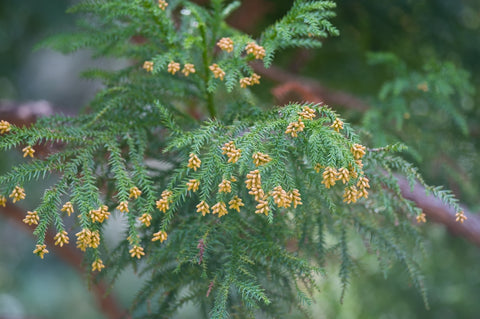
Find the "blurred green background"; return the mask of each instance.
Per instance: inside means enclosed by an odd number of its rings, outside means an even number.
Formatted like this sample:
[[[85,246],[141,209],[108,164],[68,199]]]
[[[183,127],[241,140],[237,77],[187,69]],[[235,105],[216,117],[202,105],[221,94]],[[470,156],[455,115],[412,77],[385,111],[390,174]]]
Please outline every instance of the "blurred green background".
[[[378,103],[378,93],[383,83],[395,76],[389,68],[372,66],[367,63],[367,53],[373,51],[393,51],[411,70],[419,70],[430,60],[449,61],[469,72],[471,83],[477,92],[480,86],[480,0],[453,1],[449,0],[414,1],[404,0],[381,1],[365,0],[338,0],[337,17],[332,21],[340,30],[340,37],[327,39],[322,49],[314,51],[290,50],[277,57],[276,63],[289,71],[314,78],[329,87],[355,94],[373,105]],[[378,270],[375,256],[369,255],[352,233],[351,238],[358,262],[357,275],[353,277],[343,305],[339,303],[340,289],[334,260],[326,265],[327,277],[318,279],[323,291],[312,308],[316,318],[478,318],[480,311],[480,248],[447,232],[443,225],[428,223],[421,226],[425,232],[427,252],[421,264],[428,287],[431,310],[426,310],[419,293],[409,284],[407,275],[394,265],[386,279]],[[0,5],[0,99],[20,102],[46,100],[58,111],[75,114],[102,85],[80,79],[79,74],[85,67],[95,65],[114,67],[126,62],[110,61],[92,61],[87,51],[67,56],[47,50],[32,51],[35,44],[47,36],[73,28],[73,18],[64,12],[72,2],[60,0],[1,0]],[[41,260],[32,254],[34,242],[28,231],[0,215],[0,318],[104,318],[88,288],[86,276],[79,274],[52,254]],[[429,183],[443,185],[453,189],[460,200],[476,213],[480,208],[480,172],[478,168],[480,119],[479,94],[474,94],[462,110],[471,129],[468,136],[460,135],[453,125],[442,128],[448,142],[459,140],[470,153],[462,157],[448,153],[452,145],[442,145],[442,141],[429,141],[432,148],[454,158],[455,166],[467,176],[459,179],[460,174],[451,167],[433,164],[421,147],[417,150],[421,156],[411,158],[420,168]],[[293,1],[251,0],[243,3],[253,15],[238,12],[232,18],[232,23],[254,34],[280,17],[290,6]],[[126,271],[114,286],[113,293],[123,307],[127,308],[141,283],[131,271]],[[37,204],[43,188],[38,186],[27,189],[28,197],[22,207],[31,207]],[[22,160],[18,153],[9,153],[0,157],[0,172],[6,171],[11,164]],[[362,125],[362,116],[356,111],[340,108],[339,113],[353,124]],[[115,241],[115,235],[121,225],[119,217],[111,222],[111,242]],[[407,141],[417,139],[418,132],[404,130],[402,137]],[[177,318],[195,318],[195,312],[186,308]],[[262,88],[259,94],[276,103],[269,90]],[[297,313],[285,317],[302,318]]]

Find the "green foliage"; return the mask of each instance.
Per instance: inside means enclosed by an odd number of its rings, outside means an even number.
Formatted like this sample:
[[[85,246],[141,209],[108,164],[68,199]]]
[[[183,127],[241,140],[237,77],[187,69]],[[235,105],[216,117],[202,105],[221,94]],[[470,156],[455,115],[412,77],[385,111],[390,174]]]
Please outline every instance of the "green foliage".
[[[421,71],[414,70],[394,55],[390,53],[370,53],[369,58],[370,63],[376,65],[385,65],[392,76],[391,80],[384,83],[380,90],[378,98],[373,107],[364,115],[362,125],[370,131],[381,131],[385,133],[372,136],[372,145],[380,145],[400,141],[409,145],[408,153],[410,158],[424,171],[434,176],[439,174],[435,171],[439,168],[447,174],[449,184],[462,190],[468,197],[475,196],[479,190],[474,181],[479,177],[475,173],[463,172],[455,162],[474,163],[479,160],[478,155],[471,146],[471,134],[474,129],[474,124],[468,117],[468,113],[472,106],[475,91],[468,72],[456,66],[451,62],[442,62],[432,59],[424,64]],[[440,149],[437,141],[442,141]],[[459,178],[459,171],[461,176],[461,182]]]
[[[292,7],[285,15],[282,19],[266,29],[262,35],[262,42],[266,49],[267,53],[264,64],[268,67],[271,63],[276,50],[291,47],[303,47],[312,48],[321,47],[323,38],[325,38],[329,35],[339,35],[338,30],[333,26],[329,20],[335,16],[332,10],[337,5],[332,1],[294,1]]]
[[[390,145],[364,152],[355,128],[341,120],[337,113],[325,105],[292,103],[275,109],[257,100],[250,89],[240,87],[239,79],[255,75],[248,62],[259,58],[269,67],[277,50],[289,47],[319,47],[326,36],[339,34],[329,21],[333,16],[334,3],[329,1],[296,1],[285,17],[266,29],[257,41],[227,25],[225,19],[239,4],[215,0],[208,9],[188,1],[170,1],[165,11],[154,1],[90,1],[77,4],[70,12],[83,14],[78,33],[58,36],[43,43],[65,53],[89,47],[96,57],[129,58],[130,65],[118,71],[88,70],[84,76],[103,80],[105,88],[96,95],[85,114],[75,117],[57,116],[41,120],[31,127],[14,127],[0,139],[1,150],[30,145],[56,146],[45,157],[17,165],[0,178],[0,192],[7,197],[15,187],[51,174],[59,177],[55,185],[48,189],[37,210],[41,220],[35,231],[38,245],[43,245],[48,227],[64,232],[62,203],[69,201],[74,205],[79,229],[100,233],[99,246],[90,239],[86,241],[86,261],[90,264],[102,258],[106,267],[100,274],[115,279],[129,264],[149,278],[132,306],[132,312],[140,318],[168,318],[184,304],[192,302],[198,306],[203,316],[213,318],[254,317],[261,313],[275,318],[295,307],[306,316],[325,264],[337,258],[340,262],[339,274],[344,294],[357,263],[349,250],[349,233],[359,232],[378,257],[381,268],[386,274],[392,262],[400,262],[427,303],[423,278],[416,263],[416,250],[422,250],[420,236],[410,220],[421,213],[413,203],[402,197],[395,174],[401,174],[424,183],[416,168],[396,154],[405,149],[393,137],[387,141]],[[376,111],[364,120],[368,124],[386,114],[396,121],[398,130],[402,127],[406,96],[418,94],[416,84],[425,78],[438,94],[431,97],[433,106],[441,99],[448,100],[441,107],[462,131],[466,131],[466,123],[454,108],[453,94],[470,94],[470,88],[465,87],[466,75],[462,73],[450,82],[439,80],[438,72],[457,74],[452,65],[443,69],[434,64],[427,66],[424,76],[405,71],[404,76],[384,85],[379,101],[396,100],[395,112]],[[103,224],[91,217],[104,204],[111,212],[128,200],[129,211],[124,213],[128,229],[124,239],[112,252],[104,245]],[[196,72],[187,76],[167,70],[171,61],[195,66]],[[456,201],[450,193],[431,187],[431,193],[457,208]],[[220,50],[216,41],[229,36],[235,45],[232,52]],[[375,61],[395,61],[398,71],[406,68],[393,57],[377,55]],[[197,206],[202,202],[207,203],[214,213],[203,217]],[[265,50],[265,55],[245,52],[252,42]],[[242,155],[234,161],[226,148],[230,142]],[[209,68],[216,63],[225,73],[224,81]],[[237,212],[231,203],[236,195],[244,204]],[[145,253],[142,262],[138,262],[135,249],[141,247]],[[219,189],[224,180],[231,184],[231,192]],[[187,183],[199,181],[199,190],[195,191]],[[254,158],[267,154],[269,159],[256,163]],[[151,72],[144,65],[145,61],[154,63]],[[136,187],[142,192],[138,198],[131,189]],[[141,218],[152,216],[151,226]],[[151,240],[168,233],[168,239]],[[335,172],[329,181],[328,169]],[[153,309],[146,311],[146,304],[152,304]]]
[[[445,115],[441,117],[434,117],[435,121],[428,121],[428,131],[439,133],[439,127],[453,123],[464,135],[468,135],[468,125],[462,111],[465,106],[465,101],[471,98],[474,90],[469,81],[469,74],[464,70],[459,69],[451,62],[444,63],[432,60],[424,66],[422,72],[417,72],[408,69],[405,64],[392,54],[381,53],[369,54],[370,64],[388,64],[395,75],[394,79],[385,83],[379,93],[379,99],[384,106],[382,107],[386,122],[394,121],[397,132],[403,129],[406,121],[411,117],[418,121],[426,121],[432,112],[440,112]],[[410,125],[417,125],[420,123],[410,120]],[[386,105],[390,105],[388,113]]]

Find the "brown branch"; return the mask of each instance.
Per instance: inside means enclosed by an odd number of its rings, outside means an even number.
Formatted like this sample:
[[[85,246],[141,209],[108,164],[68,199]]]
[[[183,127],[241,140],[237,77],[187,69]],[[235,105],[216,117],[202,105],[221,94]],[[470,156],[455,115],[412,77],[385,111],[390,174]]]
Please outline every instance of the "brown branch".
[[[326,87],[319,82],[313,79],[299,76],[284,70],[278,67],[272,66],[267,69],[259,62],[254,62],[250,64],[256,72],[265,78],[282,83],[272,90],[272,93],[280,102],[285,103],[291,101],[307,101],[317,103],[323,102],[329,105],[341,106],[359,111],[366,111],[369,107],[365,102],[354,96],[344,92],[330,89]]]
[[[17,126],[27,125],[27,126],[34,122],[38,117],[42,116],[46,116],[53,115],[53,106],[48,102],[43,100],[35,101],[31,101],[20,103],[8,100],[0,100],[0,118],[9,122]]]
[[[108,288],[103,282],[99,281],[98,283],[90,285],[92,292],[95,296],[95,299],[98,303],[98,307],[107,318],[112,319],[130,318],[127,312],[121,308],[112,294],[108,292]],[[45,240],[49,249],[53,249],[55,255],[82,275],[85,273],[82,264],[82,257],[80,253],[75,250],[72,246],[67,245],[63,247],[55,246],[54,234],[47,232]],[[10,203],[7,203],[5,208],[1,208],[0,211],[3,215],[17,223],[21,227],[30,233],[34,230],[33,226],[29,226],[23,223],[22,220],[26,213],[19,207]]]
[[[448,206],[442,202],[442,200],[434,197],[433,195],[427,196],[425,188],[417,182],[412,191],[406,178],[401,176],[396,176],[403,196],[408,199],[416,203],[417,206],[423,210],[427,217],[427,219],[445,225],[450,232],[456,235],[464,237],[476,245],[480,247],[480,216],[477,214],[473,214],[466,209],[463,209],[465,215],[467,219],[464,223],[456,222],[455,214],[457,213],[453,207]]]

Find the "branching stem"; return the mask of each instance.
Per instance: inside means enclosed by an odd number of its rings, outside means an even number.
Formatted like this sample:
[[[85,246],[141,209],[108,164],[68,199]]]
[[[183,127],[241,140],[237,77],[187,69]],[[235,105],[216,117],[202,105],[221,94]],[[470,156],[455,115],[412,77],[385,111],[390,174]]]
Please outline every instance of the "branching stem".
[[[210,62],[208,54],[208,42],[205,25],[201,23],[199,27],[204,47],[202,55],[205,75],[204,79],[205,87],[204,86],[206,97],[207,107],[209,115],[212,119],[216,117],[217,113],[214,103],[213,95],[208,89],[208,84],[210,76],[209,68]]]

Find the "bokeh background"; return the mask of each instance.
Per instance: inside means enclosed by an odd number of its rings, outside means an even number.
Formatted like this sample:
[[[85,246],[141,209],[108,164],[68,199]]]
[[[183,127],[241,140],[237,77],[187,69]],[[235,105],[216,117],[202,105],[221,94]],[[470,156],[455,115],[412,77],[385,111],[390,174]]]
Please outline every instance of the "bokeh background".
[[[340,29],[341,37],[326,39],[323,48],[315,51],[292,49],[277,57],[276,63],[290,72],[318,80],[327,87],[356,95],[367,103],[375,104],[382,84],[394,75],[390,69],[367,64],[367,52],[385,51],[395,53],[411,70],[420,70],[429,60],[448,61],[469,72],[471,86],[480,92],[480,0],[401,0],[383,1],[361,0],[339,0],[334,24]],[[480,248],[448,231],[442,224],[427,223],[421,226],[425,232],[427,252],[421,263],[428,289],[431,309],[427,311],[419,293],[410,285],[406,274],[394,265],[386,278],[378,269],[375,256],[369,255],[361,244],[352,243],[358,262],[358,269],[342,304],[340,304],[340,286],[336,276],[335,259],[326,265],[327,276],[319,279],[322,290],[312,308],[315,318],[478,318],[480,311]],[[73,17],[64,12],[74,1],[56,0],[1,0],[0,8],[0,107],[12,109],[31,101],[57,112],[77,114],[101,87],[100,83],[83,80],[79,77],[82,70],[93,65],[111,68],[120,67],[129,61],[91,60],[89,52],[83,51],[67,56],[45,49],[34,51],[35,45],[49,35],[74,29]],[[0,214],[0,318],[106,318],[90,289],[85,276],[51,253],[42,260],[32,254],[34,240],[25,228]],[[427,156],[412,156],[429,183],[448,186],[472,212],[480,211],[480,187],[478,166],[480,125],[479,94],[472,93],[468,98],[459,100],[459,107],[467,119],[470,130],[467,136],[460,136],[454,125],[443,128],[450,141],[457,139],[471,154],[461,160],[446,151],[440,155],[453,158],[453,165],[433,161]],[[293,1],[277,0],[244,0],[240,9],[229,20],[231,24],[255,35],[265,26],[275,21],[290,7]],[[142,282],[131,270],[126,270],[112,288],[112,294],[120,306],[126,309]],[[47,182],[27,187],[28,200],[20,204],[24,208],[36,206]],[[22,161],[21,153],[11,152],[0,156],[0,172],[4,172],[15,162]],[[343,117],[355,124],[362,124],[362,117],[359,111],[338,107]],[[272,81],[256,91],[267,100],[278,103],[271,91],[275,85]],[[110,223],[110,237],[113,244],[122,222],[114,217]],[[187,306],[177,318],[195,318],[195,312]],[[442,141],[430,141],[435,150],[449,149],[453,145],[442,145]],[[418,132],[404,131],[405,140],[418,140]],[[294,313],[285,318],[302,318]]]

